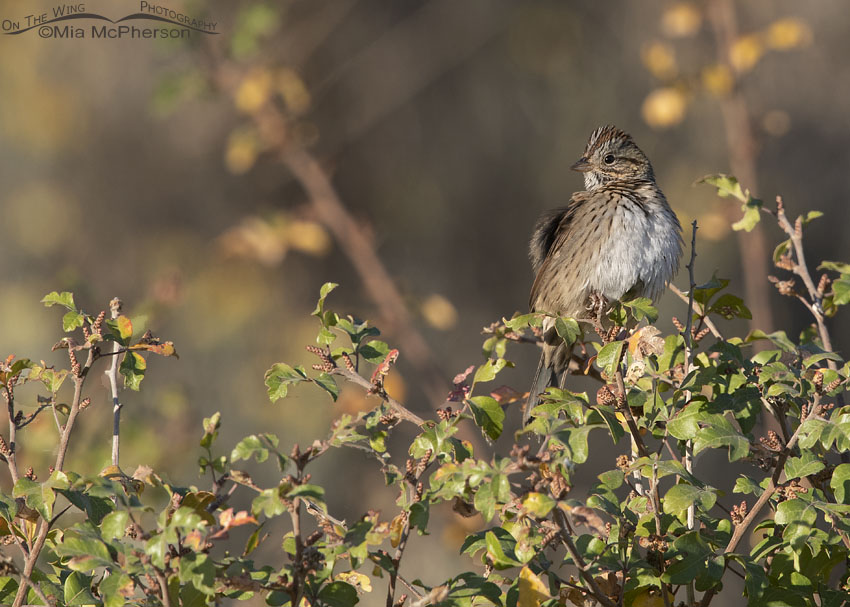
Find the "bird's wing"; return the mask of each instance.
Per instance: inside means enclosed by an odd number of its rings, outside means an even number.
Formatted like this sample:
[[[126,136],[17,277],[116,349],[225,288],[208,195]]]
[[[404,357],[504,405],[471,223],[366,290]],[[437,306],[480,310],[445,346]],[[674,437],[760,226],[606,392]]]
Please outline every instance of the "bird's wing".
[[[545,283],[554,278],[554,266],[559,263],[563,263],[570,255],[570,250],[576,250],[582,245],[574,238],[570,238],[575,224],[576,211],[591,197],[589,192],[576,192],[572,197],[567,207],[548,212],[541,217],[536,226],[531,243],[531,254],[536,276],[530,293],[530,308],[534,310],[536,301]]]

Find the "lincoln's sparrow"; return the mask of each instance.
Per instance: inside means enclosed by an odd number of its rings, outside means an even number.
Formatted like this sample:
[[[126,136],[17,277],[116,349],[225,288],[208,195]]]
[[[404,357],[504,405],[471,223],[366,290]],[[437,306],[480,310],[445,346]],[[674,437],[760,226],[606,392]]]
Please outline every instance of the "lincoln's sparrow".
[[[530,256],[536,275],[530,295],[530,306],[533,311],[572,317],[586,316],[596,300],[620,300],[623,296],[656,298],[663,292],[678,267],[682,249],[681,225],[656,183],[651,163],[626,132],[610,125],[598,128],[591,134],[583,155],[571,168],[584,174],[586,191],[574,193],[567,207],[547,211],[537,222],[530,244]],[[554,331],[554,319],[547,317],[544,323],[544,346],[538,369],[525,407],[525,421],[538,400],[540,393],[548,387],[563,383],[571,353]]]

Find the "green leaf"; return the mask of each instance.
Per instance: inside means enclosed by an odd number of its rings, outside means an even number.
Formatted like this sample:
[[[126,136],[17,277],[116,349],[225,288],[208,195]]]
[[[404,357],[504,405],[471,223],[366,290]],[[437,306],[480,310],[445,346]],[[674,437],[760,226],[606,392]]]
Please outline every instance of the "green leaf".
[[[121,593],[124,591],[132,591],[133,587],[133,583],[130,577],[124,573],[118,572],[111,572],[109,575],[105,576],[98,586],[98,590],[104,602],[104,607],[122,607],[125,603],[125,598]]]
[[[813,210],[808,212],[805,216],[799,216],[798,219],[804,226],[810,222],[815,219],[822,217],[825,214],[822,212],[817,210]]]
[[[210,557],[206,554],[194,552],[190,552],[180,557],[179,561],[178,574],[180,581],[191,585],[192,587],[209,596],[213,596],[215,593],[214,585],[215,581],[215,565]]]
[[[556,502],[552,498],[545,494],[536,492],[531,492],[524,497],[522,504],[523,508],[539,519],[546,517],[551,510],[556,506]]]
[[[476,396],[468,399],[476,424],[481,428],[483,433],[492,440],[498,439],[503,430],[503,425],[505,417],[505,412],[494,398],[487,396]]]
[[[274,402],[286,396],[289,386],[305,381],[310,381],[303,367],[299,366],[294,368],[284,363],[276,363],[266,372],[264,378],[270,400]]]
[[[76,309],[73,293],[67,292],[58,293],[54,291],[45,296],[41,301],[46,307],[50,307],[54,305],[61,305],[70,310],[75,311]]]
[[[710,313],[717,314],[728,320],[735,318],[751,319],[752,315],[750,311],[744,304],[742,299],[736,296],[727,293],[720,296],[717,300],[713,302],[709,309]]]
[[[417,529],[421,535],[427,534],[427,529],[430,511],[429,503],[425,501],[413,503],[410,507],[410,526]]]
[[[55,501],[55,494],[52,487],[38,483],[27,478],[19,478],[13,489],[13,497],[18,498],[24,498],[26,505],[40,514],[42,518],[48,521],[51,519],[53,505]]]
[[[729,447],[729,461],[735,461],[744,457],[749,453],[749,440],[736,429],[727,418],[719,415],[706,416],[703,420],[704,425],[694,438],[694,453],[697,454],[708,448],[714,448]]]
[[[363,358],[369,362],[376,364],[383,362],[390,350],[389,345],[382,341],[378,340],[372,340],[367,343],[358,347],[357,351]]]
[[[105,540],[122,539],[125,534],[129,519],[129,513],[126,511],[116,510],[106,515],[100,525],[101,532]]]
[[[317,377],[313,378],[313,382],[331,395],[333,401],[336,401],[340,393],[340,389],[335,380],[331,375],[325,372],[321,372]]]
[[[760,221],[760,209],[762,205],[760,200],[755,199],[751,199],[751,201],[743,204],[742,206],[743,216],[740,220],[732,224],[733,230],[738,231],[743,230],[750,233]]]
[[[846,463],[842,463],[837,466],[833,472],[830,482],[830,486],[834,493],[836,500],[839,504],[850,504],[850,464]]]
[[[85,320],[85,316],[74,310],[70,310],[62,317],[63,331],[68,332],[72,331],[76,328],[83,326]]]
[[[91,578],[77,571],[73,571],[65,580],[64,587],[64,594],[65,604],[69,606],[90,605],[98,603],[90,591]]]
[[[97,530],[89,523],[80,523],[66,530],[61,542],[56,545],[54,550],[58,556],[71,558],[68,564],[69,568],[75,571],[88,572],[98,567],[111,566],[113,562],[107,547],[100,538]]]
[[[555,320],[555,330],[559,337],[568,345],[572,344],[583,334],[578,323],[574,318],[564,317],[560,317]]]
[[[764,490],[756,480],[746,475],[742,475],[736,479],[736,482],[733,489],[733,493],[752,494],[756,496],[760,496]]]
[[[521,566],[521,563],[516,558],[514,552],[515,541],[510,535],[500,534],[501,540],[494,531],[487,531],[485,535],[486,548],[495,568],[498,569],[504,569],[517,566]]]
[[[630,308],[634,317],[638,322],[646,318],[651,323],[656,321],[658,317],[658,310],[652,305],[652,301],[648,298],[640,297],[627,302],[623,302],[624,305]]]
[[[539,326],[541,322],[541,315],[537,313],[529,313],[515,316],[509,320],[503,320],[504,326],[508,329],[515,331],[531,326]]]
[[[811,452],[804,452],[801,457],[789,457],[786,462],[784,470],[786,475],[787,480],[804,477],[810,475],[815,474],[824,469],[825,465],[821,459]]]
[[[686,510],[692,505],[698,502],[703,511],[709,511],[716,501],[716,494],[712,491],[686,484],[680,483],[670,488],[663,499],[663,510],[665,513],[678,515]]]
[[[291,489],[286,495],[287,499],[293,499],[296,497],[302,497],[320,503],[324,504],[325,496],[324,488],[318,485],[304,484]]]
[[[701,413],[698,402],[692,402],[686,408],[682,410],[672,419],[667,424],[667,431],[675,438],[681,440],[691,440],[697,435],[700,429],[699,420],[705,415]]]
[[[137,352],[132,351],[126,353],[119,368],[119,372],[124,376],[124,386],[132,390],[138,391],[140,387],[140,383],[144,378],[146,370],[146,360]]]
[[[264,490],[252,501],[252,512],[255,516],[262,512],[266,517],[271,518],[281,514],[286,510],[286,506],[281,498],[280,491],[281,487],[276,487]]]
[[[617,368],[622,357],[623,350],[625,346],[625,341],[614,341],[604,346],[599,352],[597,356],[596,363],[603,371],[607,376],[612,377],[616,374]]]
[[[265,434],[261,435],[251,435],[244,438],[233,448],[231,455],[231,461],[248,460],[254,457],[257,462],[263,462],[267,459],[269,454],[268,443],[270,442],[275,447],[278,443],[278,438],[272,434]]]
[[[208,418],[204,418],[203,422],[204,434],[200,441],[200,446],[203,448],[208,449],[213,443],[217,437],[221,422],[221,416],[220,412],[217,412]]]
[[[717,195],[722,198],[726,198],[731,196],[736,198],[742,202],[746,202],[747,196],[742,189],[737,179],[733,176],[722,174],[710,174],[699,179],[694,183],[699,184],[707,184],[713,186],[717,189]]]
[[[792,523],[802,523],[810,527],[816,523],[817,519],[817,513],[814,506],[800,499],[791,499],[780,503],[777,507],[776,511],[775,520],[777,524],[786,525]]]
[[[474,378],[473,383],[485,382],[492,381],[501,370],[507,365],[507,361],[503,357],[498,359],[490,359],[484,364],[477,369]]]
[[[830,261],[824,261],[816,268],[819,270],[829,270],[837,272],[843,274],[850,274],[850,264],[842,262]]]
[[[325,282],[320,289],[320,295],[316,307],[312,313],[312,315],[318,317],[324,323],[324,305],[326,297],[339,285],[337,283]]]
[[[837,306],[845,305],[850,303],[850,274],[842,274],[840,278],[836,280],[832,283],[833,293],[833,303]]]
[[[340,581],[336,581],[322,587],[317,596],[321,602],[329,607],[350,607],[358,603],[359,600],[356,589],[351,585],[345,582]]]
[[[672,545],[672,551],[677,559],[665,572],[662,576],[662,580],[667,583],[678,584],[685,584],[693,580],[706,569],[706,558],[712,553],[710,547],[700,535],[698,531],[691,531],[677,538]],[[670,551],[664,556],[669,559]]]

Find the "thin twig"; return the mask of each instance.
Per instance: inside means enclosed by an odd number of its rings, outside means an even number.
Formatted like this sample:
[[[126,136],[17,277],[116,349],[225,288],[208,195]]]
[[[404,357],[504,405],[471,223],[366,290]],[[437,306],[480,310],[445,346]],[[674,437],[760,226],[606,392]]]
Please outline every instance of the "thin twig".
[[[122,346],[116,341],[113,344],[113,356],[109,369],[105,372],[109,380],[112,397],[113,407],[112,461],[112,465],[118,467],[119,463],[120,433],[120,421],[122,405],[119,400],[118,383],[117,379],[118,373],[118,353]],[[122,302],[119,298],[113,298],[110,302],[110,316],[112,320],[117,319],[121,312]]]
[[[387,403],[390,407],[400,418],[415,424],[421,427],[426,421],[409,410],[402,404],[393,398],[383,390],[378,390],[375,394]],[[363,387],[368,391],[373,390],[373,385],[359,374],[342,367],[336,367],[331,372],[331,374],[340,376],[351,382]]]
[[[6,385],[4,388],[4,395],[6,399],[9,418],[9,440],[8,447],[10,452],[7,457],[7,461],[13,485],[17,483],[19,477],[16,456],[17,445],[16,444],[16,437],[17,423],[15,419],[16,415],[14,404],[14,392]]]
[[[833,351],[831,338],[825,321],[822,303],[823,299],[812,279],[806,261],[802,238],[802,230],[791,224],[785,212],[782,196],[777,196],[776,201],[777,205],[776,218],[781,229],[788,235],[795,252],[796,260],[792,272],[801,278],[808,292],[810,299],[808,303],[804,298],[799,297],[815,318],[818,327],[818,331],[825,350]],[[828,367],[833,370],[838,369],[835,361],[827,360]]]
[[[606,607],[618,607],[600,588],[589,571],[589,567],[579,553],[570,536],[570,531],[566,520],[566,516],[558,507],[553,510],[556,522],[560,528],[560,532],[559,536],[567,551],[570,555],[581,576],[587,585],[586,590],[590,592],[596,600]]]
[[[689,275],[688,310],[684,333],[685,350],[684,373],[686,378],[691,371],[693,350],[692,331],[692,324],[694,312],[695,270],[694,272],[696,253],[696,236],[698,228],[697,220],[693,220],[692,225],[691,256],[687,267]],[[685,447],[684,467],[689,474],[693,474],[693,441],[687,440]],[[687,511],[687,525],[689,530],[694,530],[696,526],[695,513],[695,504],[691,504]],[[686,587],[688,607],[693,607],[695,600],[694,585],[691,581]],[[684,394],[685,406],[690,403],[692,395],[690,390],[686,390]]]
[[[716,327],[716,326],[706,314],[703,306],[697,302],[693,302],[693,308],[702,321],[710,331],[714,337],[723,341],[723,336]],[[671,283],[668,288],[685,303],[690,303],[691,298]]]

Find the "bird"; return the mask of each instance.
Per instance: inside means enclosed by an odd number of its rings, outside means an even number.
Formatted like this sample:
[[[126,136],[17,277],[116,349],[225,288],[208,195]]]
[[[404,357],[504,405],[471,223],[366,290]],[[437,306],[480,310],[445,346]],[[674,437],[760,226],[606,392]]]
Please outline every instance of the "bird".
[[[590,136],[582,156],[570,168],[583,174],[585,190],[574,193],[566,206],[544,212],[535,225],[529,247],[529,255],[535,276],[528,304],[532,312],[544,313],[542,355],[524,408],[523,425],[529,424],[531,410],[537,405],[541,393],[548,387],[563,387],[572,351],[555,332],[555,317],[587,318],[599,306],[616,300],[646,297],[654,300],[662,294],[678,269],[683,247],[681,224],[657,184],[651,162],[629,134],[611,124],[595,129]]]

